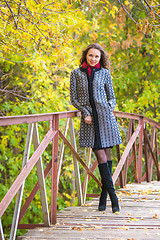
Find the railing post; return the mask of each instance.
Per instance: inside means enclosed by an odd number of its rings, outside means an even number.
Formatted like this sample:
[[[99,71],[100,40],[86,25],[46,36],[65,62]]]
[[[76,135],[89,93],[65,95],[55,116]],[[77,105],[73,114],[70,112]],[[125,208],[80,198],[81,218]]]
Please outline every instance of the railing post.
[[[85,204],[87,191],[88,179],[88,174],[86,171],[85,174],[84,181],[82,194],[83,196],[83,204]],[[92,149],[90,148],[88,148],[87,163],[86,164],[88,168],[90,167],[91,157]]]
[[[158,146],[157,137],[157,133],[155,133],[155,150],[156,154],[157,166],[158,164],[158,157],[159,159],[158,152]],[[158,172],[157,175],[157,180],[160,181],[160,178]]]
[[[57,201],[58,183],[57,179],[58,175],[58,139],[59,121],[59,115],[57,114],[58,115],[53,115],[53,120],[51,125],[50,123],[50,127],[52,127],[54,131],[57,131],[57,133],[53,140],[52,149],[52,177],[51,194],[51,224],[56,224],[57,210]]]
[[[123,175],[122,170],[119,175],[119,177],[120,187],[123,188],[124,186]],[[117,152],[118,164],[121,158],[120,145],[116,145]]]
[[[36,165],[37,165],[37,172],[38,176],[39,188],[40,192],[41,200],[43,215],[44,224],[46,227],[50,225],[49,213],[48,208],[47,196],[46,192],[45,181],[43,168],[42,157],[40,157]],[[40,143],[39,140],[39,136],[37,123],[34,123],[33,134],[33,140],[34,150],[36,150]]]
[[[124,185],[126,185],[127,181],[127,177],[128,165],[129,155],[128,155],[125,162],[124,167],[124,176],[123,177]],[[131,137],[132,131],[133,121],[131,118],[129,121],[129,128],[128,132],[127,143],[128,143]]]
[[[140,117],[139,120],[139,124],[142,126],[139,134],[139,148],[138,161],[138,165],[137,163],[138,167],[138,183],[141,183],[142,171],[142,163],[143,147],[143,137],[144,125],[144,121],[143,117]]]
[[[160,170],[159,165],[155,156],[154,157],[154,153],[153,153],[151,145],[148,137],[146,131],[144,131],[144,137],[146,142],[147,140],[147,143],[149,150],[152,155],[152,157],[154,161],[155,166],[156,166],[158,176],[160,179]]]
[[[0,220],[0,240],[5,240],[2,226],[1,219]]]
[[[64,153],[65,146],[63,141],[62,141],[60,149],[59,159],[59,163],[58,172],[57,181],[59,182],[60,175],[61,171],[62,164]],[[65,138],[67,135],[69,124],[69,120],[71,119],[67,118],[66,119],[64,130],[64,134]]]
[[[152,130],[151,143],[152,151],[154,152],[155,138],[156,130],[154,126],[153,126]],[[149,181],[153,180],[152,179],[152,169],[154,162],[151,154],[150,152],[149,161],[150,159],[149,165],[150,163],[149,168],[150,173],[149,177]]]
[[[136,144],[134,141],[133,148],[133,156],[134,170],[135,180],[136,184],[138,181],[137,166],[137,159],[136,152],[137,152],[136,148]],[[133,120],[132,127],[132,135],[134,133],[135,129],[135,120]]]
[[[74,169],[75,177],[76,188],[77,190],[78,204],[79,206],[83,204],[82,190],[81,185],[80,175],[79,166],[78,162],[74,155],[73,156]],[[77,153],[77,148],[75,136],[74,126],[73,122],[73,118],[70,118],[69,123],[70,136],[71,140],[71,144],[72,146],[75,150]]]
[[[146,181],[149,182],[150,182],[150,176],[151,172],[149,168],[149,164],[148,153],[148,147],[146,139],[144,137],[144,145],[145,159],[145,165],[146,177]],[[145,132],[146,130],[146,125],[145,127]]]
[[[16,203],[15,206],[13,218],[11,229],[10,238],[10,240],[14,240],[16,237],[17,228],[18,224],[19,217],[21,205],[23,193],[25,181],[24,180],[21,187],[17,193]],[[30,151],[32,137],[33,131],[33,123],[31,124],[29,124],[28,129],[26,142],[24,154],[23,158],[22,169],[23,169],[26,164],[27,163],[29,159],[29,155]]]

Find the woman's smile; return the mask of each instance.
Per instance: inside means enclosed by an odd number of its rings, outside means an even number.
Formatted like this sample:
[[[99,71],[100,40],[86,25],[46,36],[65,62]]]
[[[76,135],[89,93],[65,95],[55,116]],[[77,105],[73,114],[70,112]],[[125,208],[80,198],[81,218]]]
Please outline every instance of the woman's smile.
[[[91,48],[88,52],[86,56],[86,60],[88,65],[93,67],[94,66],[98,64],[100,60],[101,56],[101,52],[97,49]]]

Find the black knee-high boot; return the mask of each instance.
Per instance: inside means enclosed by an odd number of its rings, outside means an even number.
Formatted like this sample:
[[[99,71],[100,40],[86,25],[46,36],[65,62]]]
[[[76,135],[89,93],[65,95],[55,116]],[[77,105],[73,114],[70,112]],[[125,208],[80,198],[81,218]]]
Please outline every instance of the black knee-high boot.
[[[107,161],[109,169],[111,175],[112,177],[112,161]]]
[[[102,187],[101,197],[100,195],[98,210],[101,211],[105,211],[106,207],[107,199],[107,192],[105,187]],[[112,161],[107,161],[107,162],[109,169],[111,176],[112,174]]]
[[[99,211],[104,211],[106,208],[106,201],[107,193],[108,191],[111,201],[112,205],[112,209],[113,213],[115,212],[119,212],[119,207],[117,195],[116,196],[115,190],[113,184],[112,178],[110,173],[109,168],[107,163],[103,163],[98,165],[100,174],[101,175],[102,189],[100,200],[99,208],[98,206]]]

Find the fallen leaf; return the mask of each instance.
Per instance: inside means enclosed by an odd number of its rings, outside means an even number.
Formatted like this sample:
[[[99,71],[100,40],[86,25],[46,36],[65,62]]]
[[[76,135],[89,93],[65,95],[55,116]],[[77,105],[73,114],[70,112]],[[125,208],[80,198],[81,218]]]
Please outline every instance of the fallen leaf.
[[[114,212],[114,214],[119,215],[121,213],[117,211],[118,212]]]
[[[78,231],[82,231],[84,229],[79,227],[77,229]]]
[[[135,218],[130,218],[130,221],[139,221],[139,219]]]
[[[154,219],[158,219],[158,217],[156,213],[153,217]]]
[[[129,228],[127,227],[119,227],[119,229],[124,230],[129,230]]]
[[[96,229],[102,229],[102,226],[95,226]]]

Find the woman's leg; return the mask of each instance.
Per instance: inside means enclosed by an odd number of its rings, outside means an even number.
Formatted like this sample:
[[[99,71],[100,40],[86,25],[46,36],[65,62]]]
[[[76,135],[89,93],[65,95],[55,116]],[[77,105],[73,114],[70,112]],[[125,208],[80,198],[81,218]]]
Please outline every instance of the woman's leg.
[[[115,189],[114,189],[112,180],[111,175],[107,161],[107,157],[106,153],[104,149],[99,149],[101,150],[94,150],[96,156],[99,164],[98,166],[101,177],[102,186],[102,190],[100,198],[99,207],[98,206],[99,211],[104,211],[106,208],[106,201],[107,193],[108,191],[112,204],[112,211],[115,212],[119,211],[119,208],[118,199],[115,193]]]
[[[111,153],[111,148],[106,148],[104,149],[107,157],[107,161],[110,172],[110,173],[112,177],[112,166]]]
[[[103,184],[102,183],[102,188],[101,197],[100,195],[98,210],[101,211],[105,211],[106,207],[107,191]],[[101,150],[93,150],[97,158],[98,164],[99,164],[98,166],[102,164],[106,164],[105,163],[107,164],[107,157],[105,153],[104,149],[99,149]],[[101,176],[101,180],[102,182],[102,178]]]

